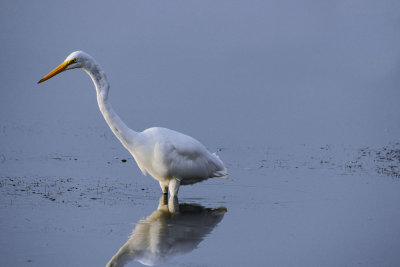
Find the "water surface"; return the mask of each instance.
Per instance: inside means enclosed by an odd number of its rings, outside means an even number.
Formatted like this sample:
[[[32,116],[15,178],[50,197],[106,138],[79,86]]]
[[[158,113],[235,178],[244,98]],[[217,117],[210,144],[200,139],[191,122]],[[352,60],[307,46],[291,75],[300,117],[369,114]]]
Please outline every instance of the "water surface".
[[[399,33],[400,7],[399,1],[239,1],[119,1],[118,5],[108,1],[78,1],[58,2],[42,0],[33,2],[5,1],[0,2],[0,182],[0,266],[105,266],[124,247],[141,247],[143,263],[156,263],[161,266],[398,266],[400,262],[400,183],[399,179],[400,93],[400,37]],[[217,152],[226,164],[230,174],[228,179],[212,179],[193,186],[181,187],[179,194],[180,209],[160,204],[161,193],[158,183],[151,178],[143,176],[130,156],[112,135],[98,109],[93,86],[89,77],[81,70],[66,72],[38,86],[36,82],[74,50],[80,49],[92,54],[104,69],[111,84],[110,100],[117,113],[133,129],[140,131],[153,126],[167,127],[194,136],[213,152]],[[127,249],[126,266],[142,266],[132,249]]]

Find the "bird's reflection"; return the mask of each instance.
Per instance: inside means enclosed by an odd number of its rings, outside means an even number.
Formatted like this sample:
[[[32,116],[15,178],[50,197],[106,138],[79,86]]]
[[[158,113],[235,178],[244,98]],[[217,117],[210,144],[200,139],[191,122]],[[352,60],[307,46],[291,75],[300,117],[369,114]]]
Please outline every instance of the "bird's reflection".
[[[173,197],[168,200],[167,196],[163,195],[160,200],[157,210],[144,220],[139,221],[132,234],[129,239],[110,260],[107,266],[123,266],[128,262],[132,260],[136,260],[145,265],[151,266],[176,255],[188,253],[197,247],[206,235],[210,233],[223,218],[227,210],[225,207],[221,207],[213,209],[204,207],[196,204],[179,204],[178,199]]]

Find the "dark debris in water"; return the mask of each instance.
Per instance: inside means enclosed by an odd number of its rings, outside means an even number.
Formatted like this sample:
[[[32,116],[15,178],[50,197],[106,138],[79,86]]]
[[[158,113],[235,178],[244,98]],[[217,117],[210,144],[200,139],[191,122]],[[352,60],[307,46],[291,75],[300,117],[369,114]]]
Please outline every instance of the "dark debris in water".
[[[271,156],[267,159],[260,159],[256,168],[245,168],[249,170],[264,169],[294,169],[304,168],[312,170],[317,169],[328,169],[335,170],[342,174],[355,173],[359,172],[366,173],[376,173],[393,177],[400,178],[400,143],[395,143],[379,148],[363,147],[363,148],[351,150],[329,146],[325,146],[321,147],[317,150],[301,152],[298,154],[289,155],[285,154]]]
[[[47,158],[53,160],[62,161],[68,160],[70,161],[72,160],[77,161],[78,159],[79,158],[68,155],[52,155]]]
[[[377,169],[378,173],[380,173],[395,177],[400,178],[400,143],[398,143],[393,147],[385,147],[380,151],[375,151],[376,157]]]
[[[136,197],[135,193],[146,189],[138,187],[136,183],[125,183],[121,182],[116,178],[101,178],[91,181],[83,181],[69,177],[62,178],[50,177],[2,177],[0,180],[0,199],[2,204],[12,203],[17,199],[23,200],[25,198],[41,198],[56,203],[70,204],[74,206],[81,207],[89,206],[92,200],[105,205],[114,205],[121,202],[125,202],[132,203]]]

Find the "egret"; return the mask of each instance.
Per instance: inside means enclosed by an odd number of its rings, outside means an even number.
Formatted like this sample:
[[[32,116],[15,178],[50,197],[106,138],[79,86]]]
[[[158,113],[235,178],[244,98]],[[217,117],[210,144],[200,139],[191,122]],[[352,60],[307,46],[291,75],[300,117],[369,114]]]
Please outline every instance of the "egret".
[[[91,77],[96,89],[98,106],[105,120],[112,131],[122,144],[131,154],[144,175],[148,173],[154,178],[158,180],[163,193],[168,195],[168,189],[171,197],[177,196],[180,185],[190,185],[215,177],[227,177],[227,170],[223,163],[215,153],[211,153],[197,140],[189,136],[170,129],[159,127],[152,127],[141,132],[137,132],[129,128],[120,118],[113,109],[109,101],[109,92],[110,86],[107,80],[106,75],[94,58],[82,51],[75,51],[68,56],[61,64],[41,79],[38,83],[43,82],[64,71],[77,68],[83,69]]]

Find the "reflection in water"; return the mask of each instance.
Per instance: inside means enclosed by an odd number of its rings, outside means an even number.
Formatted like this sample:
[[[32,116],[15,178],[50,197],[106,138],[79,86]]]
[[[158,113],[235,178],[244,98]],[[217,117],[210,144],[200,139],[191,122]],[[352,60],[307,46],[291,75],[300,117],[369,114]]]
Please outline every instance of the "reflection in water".
[[[221,207],[213,209],[194,204],[183,204],[179,205],[177,197],[171,198],[168,202],[167,195],[161,197],[157,210],[144,220],[139,221],[130,238],[110,260],[107,266],[123,266],[128,262],[134,259],[145,265],[153,265],[173,256],[187,253],[195,249],[205,236],[211,232],[222,219],[227,210],[225,207]]]

